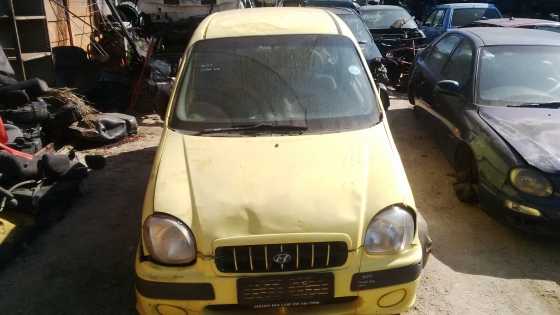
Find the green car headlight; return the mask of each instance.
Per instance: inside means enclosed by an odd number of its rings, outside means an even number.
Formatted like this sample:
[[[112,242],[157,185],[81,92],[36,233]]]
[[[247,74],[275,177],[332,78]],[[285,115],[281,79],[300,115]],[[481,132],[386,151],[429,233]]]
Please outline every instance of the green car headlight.
[[[528,168],[514,168],[510,173],[510,180],[513,186],[520,191],[527,194],[539,197],[548,197],[552,195],[554,191],[552,184],[545,176],[538,171]]]

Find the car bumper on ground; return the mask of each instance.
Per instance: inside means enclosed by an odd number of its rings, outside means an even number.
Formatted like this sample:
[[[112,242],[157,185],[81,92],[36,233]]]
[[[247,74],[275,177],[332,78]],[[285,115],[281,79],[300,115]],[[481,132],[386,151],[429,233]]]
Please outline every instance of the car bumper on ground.
[[[162,314],[182,315],[243,314],[307,314],[312,315],[375,314],[392,314],[404,312],[414,304],[420,275],[422,268],[422,251],[419,243],[397,256],[371,256],[363,254],[358,250],[350,252],[347,263],[339,268],[307,271],[314,274],[328,273],[334,278],[333,299],[321,305],[293,306],[258,309],[238,305],[237,289],[238,279],[250,277],[278,277],[302,274],[307,273],[302,271],[297,272],[250,275],[224,275],[217,273],[212,259],[199,259],[195,265],[186,267],[168,267],[157,265],[151,262],[136,260],[136,279],[137,310],[141,315]]]

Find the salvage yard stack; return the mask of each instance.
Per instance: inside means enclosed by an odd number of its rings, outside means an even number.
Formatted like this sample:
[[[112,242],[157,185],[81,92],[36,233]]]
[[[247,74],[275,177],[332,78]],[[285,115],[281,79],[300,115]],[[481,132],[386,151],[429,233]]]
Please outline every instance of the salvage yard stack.
[[[135,117],[122,114],[104,114],[93,108],[82,98],[66,88],[51,88],[44,80],[37,78],[21,81],[16,80],[16,73],[11,66],[8,58],[0,45],[0,262],[13,256],[13,249],[33,233],[23,232],[31,230],[35,227],[48,226],[60,218],[80,192],[80,183],[88,174],[90,170],[103,167],[103,159],[99,157],[86,157],[84,164],[70,145],[86,147],[97,146],[114,142],[137,132]]]

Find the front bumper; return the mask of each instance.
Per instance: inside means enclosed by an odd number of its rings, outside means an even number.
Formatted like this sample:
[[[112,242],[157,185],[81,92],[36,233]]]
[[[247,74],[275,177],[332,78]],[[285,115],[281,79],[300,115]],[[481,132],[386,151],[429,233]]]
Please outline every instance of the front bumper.
[[[314,273],[327,272],[334,276],[334,300],[332,304],[317,305],[301,307],[285,307],[255,310],[251,308],[241,308],[237,303],[237,279],[244,277],[270,276],[303,273],[305,271],[253,275],[239,274],[217,274],[212,258],[199,258],[196,264],[186,267],[171,267],[161,266],[148,261],[140,261],[139,256],[136,263],[137,283],[136,287],[137,309],[140,314],[186,314],[190,315],[233,314],[314,314],[336,315],[351,314],[392,314],[404,312],[414,304],[422,265],[422,250],[418,241],[409,249],[398,255],[373,256],[362,253],[361,249],[350,252],[347,262],[344,266],[335,268],[309,271]]]
[[[517,228],[530,233],[537,234],[559,234],[558,229],[560,226],[560,200],[558,197],[544,198],[528,198],[521,195],[512,187],[506,186],[499,191],[488,188],[488,185],[482,185],[480,191],[480,200],[482,208],[498,216],[504,216],[507,223]]]

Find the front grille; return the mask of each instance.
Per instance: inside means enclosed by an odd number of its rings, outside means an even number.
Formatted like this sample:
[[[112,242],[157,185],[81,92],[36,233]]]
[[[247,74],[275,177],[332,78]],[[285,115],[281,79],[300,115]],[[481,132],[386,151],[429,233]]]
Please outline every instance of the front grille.
[[[292,306],[300,306],[320,304],[325,303],[334,297],[334,277],[332,273],[314,274],[307,274],[302,274],[286,276],[242,278],[237,280],[238,302],[241,305],[251,305],[257,308],[281,307]]]
[[[218,247],[215,252],[215,261],[218,271],[226,273],[252,273],[281,272],[318,269],[341,266],[345,264],[348,256],[348,249],[345,242],[319,242],[317,243],[266,244],[268,245],[238,246]]]

